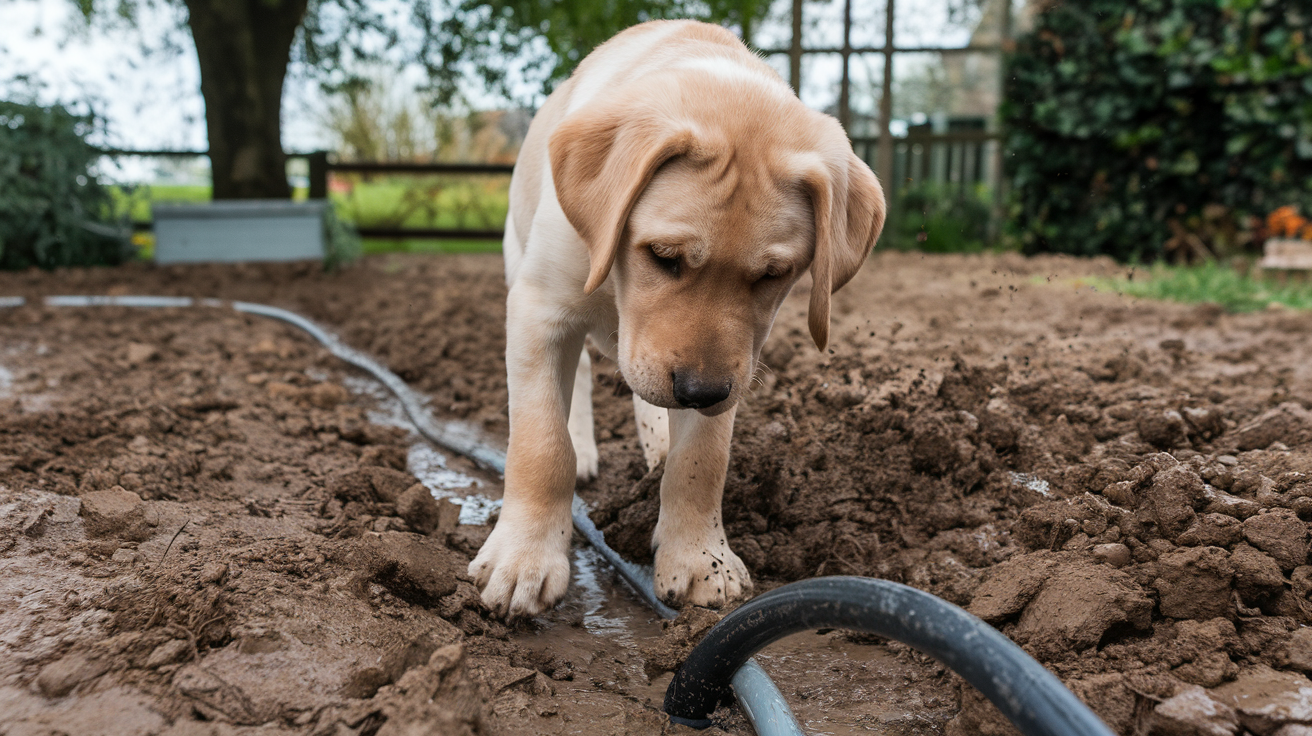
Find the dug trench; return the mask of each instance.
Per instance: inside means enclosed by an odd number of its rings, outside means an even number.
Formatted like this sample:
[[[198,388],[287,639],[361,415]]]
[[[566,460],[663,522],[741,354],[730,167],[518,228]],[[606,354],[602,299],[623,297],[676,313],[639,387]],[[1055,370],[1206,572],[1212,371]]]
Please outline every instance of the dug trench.
[[[29,305],[0,311],[0,734],[71,733],[678,733],[658,711],[669,673],[719,614],[690,608],[675,623],[659,624],[585,548],[575,550],[576,585],[552,614],[508,629],[483,611],[463,569],[491,527],[437,495],[499,495],[498,479],[418,445],[373,386],[290,327],[220,309],[45,308],[36,299],[54,293],[212,296],[268,303],[306,314],[374,356],[431,399],[434,413],[477,423],[494,442],[505,436],[504,287],[496,257],[381,256],[329,275],[307,265],[98,269],[0,275],[0,295],[29,297]],[[879,253],[835,299],[832,348],[822,354],[806,341],[804,283],[786,303],[766,349],[759,384],[739,413],[725,500],[725,527],[760,591],[814,575],[859,574],[905,582],[961,605],[998,627],[1054,671],[1120,734],[1298,735],[1312,730],[1312,567],[1308,563],[1312,492],[1312,320],[1306,313],[1225,314],[1217,307],[1140,302],[1092,289],[1084,279],[1117,273],[1111,262],[1010,256],[944,257]],[[806,726],[825,733],[1009,734],[993,708],[941,666],[897,644],[836,631],[796,635],[760,656]],[[626,389],[613,364],[594,364],[601,477],[580,490],[609,541],[630,559],[649,560],[661,470],[645,473]],[[748,733],[739,714],[724,711],[720,731]]]

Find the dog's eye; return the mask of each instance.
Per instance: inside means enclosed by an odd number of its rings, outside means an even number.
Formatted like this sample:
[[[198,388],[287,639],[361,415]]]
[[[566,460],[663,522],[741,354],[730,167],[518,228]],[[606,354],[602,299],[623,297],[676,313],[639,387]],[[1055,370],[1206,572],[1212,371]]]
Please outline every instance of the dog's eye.
[[[676,251],[670,249],[666,246],[658,245],[654,245],[649,249],[653,259],[657,266],[671,275],[678,277],[680,269],[680,259]]]
[[[783,278],[788,272],[788,268],[774,266],[772,265],[758,278],[756,283],[766,283]]]

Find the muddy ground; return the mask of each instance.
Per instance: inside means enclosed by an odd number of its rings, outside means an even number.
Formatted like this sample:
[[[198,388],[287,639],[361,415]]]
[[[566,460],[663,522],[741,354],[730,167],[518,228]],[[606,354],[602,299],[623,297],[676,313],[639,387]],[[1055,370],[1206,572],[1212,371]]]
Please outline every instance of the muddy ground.
[[[487,532],[473,500],[462,510],[441,496],[498,496],[497,479],[418,444],[379,389],[290,327],[221,309],[64,309],[30,305],[0,311],[0,736],[55,733],[681,733],[658,712],[668,670],[716,617],[700,610],[662,627],[585,548],[575,550],[576,581],[565,604],[544,618],[509,628],[485,616],[463,570]],[[1121,734],[1300,735],[1312,729],[1312,566],[1308,565],[1312,475],[1312,315],[1282,311],[1230,316],[1215,307],[1133,301],[1093,289],[1081,277],[1117,273],[1111,262],[1007,257],[937,257],[880,253],[836,298],[832,348],[822,355],[807,341],[804,283],[786,303],[764,355],[770,368],[738,418],[724,522],[759,591],[813,575],[860,574],[898,580],[948,598],[995,624],[1056,672]],[[476,424],[495,442],[505,437],[503,286],[497,257],[387,257],[370,258],[334,275],[306,266],[181,267],[0,274],[0,295],[178,293],[271,303],[304,313],[375,356],[432,399],[433,412]],[[782,641],[761,656],[803,721],[818,733],[1008,734],[995,711],[939,665],[898,645],[836,631]],[[612,364],[597,362],[595,375],[601,478],[581,490],[613,545],[637,560],[647,558],[660,470],[647,475],[633,430],[630,399]],[[721,730],[747,734],[739,714],[725,710]]]

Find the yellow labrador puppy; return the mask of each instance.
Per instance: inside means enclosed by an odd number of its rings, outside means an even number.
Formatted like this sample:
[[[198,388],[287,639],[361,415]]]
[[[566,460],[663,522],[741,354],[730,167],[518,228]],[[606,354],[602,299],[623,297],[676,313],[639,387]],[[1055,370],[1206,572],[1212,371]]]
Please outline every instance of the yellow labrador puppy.
[[[594,51],[549,99],[532,122],[512,178],[504,251],[508,285],[507,348],[510,430],[503,507],[499,521],[469,569],[489,607],[505,617],[533,616],[561,600],[570,577],[571,502],[575,479],[595,476],[599,459],[592,426],[591,373],[585,338],[616,361],[633,394],[640,439],[650,467],[665,459],[659,520],[653,537],[656,591],[671,604],[720,605],[751,590],[747,569],[726,543],[720,508],[736,405],[747,391],[780,303],[806,270],[812,275],[808,327],[818,347],[827,345],[831,293],[854,277],[882,229],[885,206],[880,184],[854,152],[837,120],[806,108],[776,73],[725,29],[690,21],[660,21],[630,28]]]

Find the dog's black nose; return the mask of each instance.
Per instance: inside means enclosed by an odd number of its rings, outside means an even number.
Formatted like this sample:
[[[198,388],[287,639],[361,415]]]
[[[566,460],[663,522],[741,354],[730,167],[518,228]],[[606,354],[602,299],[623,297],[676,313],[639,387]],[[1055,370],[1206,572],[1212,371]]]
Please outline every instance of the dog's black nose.
[[[732,389],[732,378],[709,378],[693,371],[681,370],[673,372],[673,394],[676,401],[683,407],[695,409],[710,407],[728,398]]]

